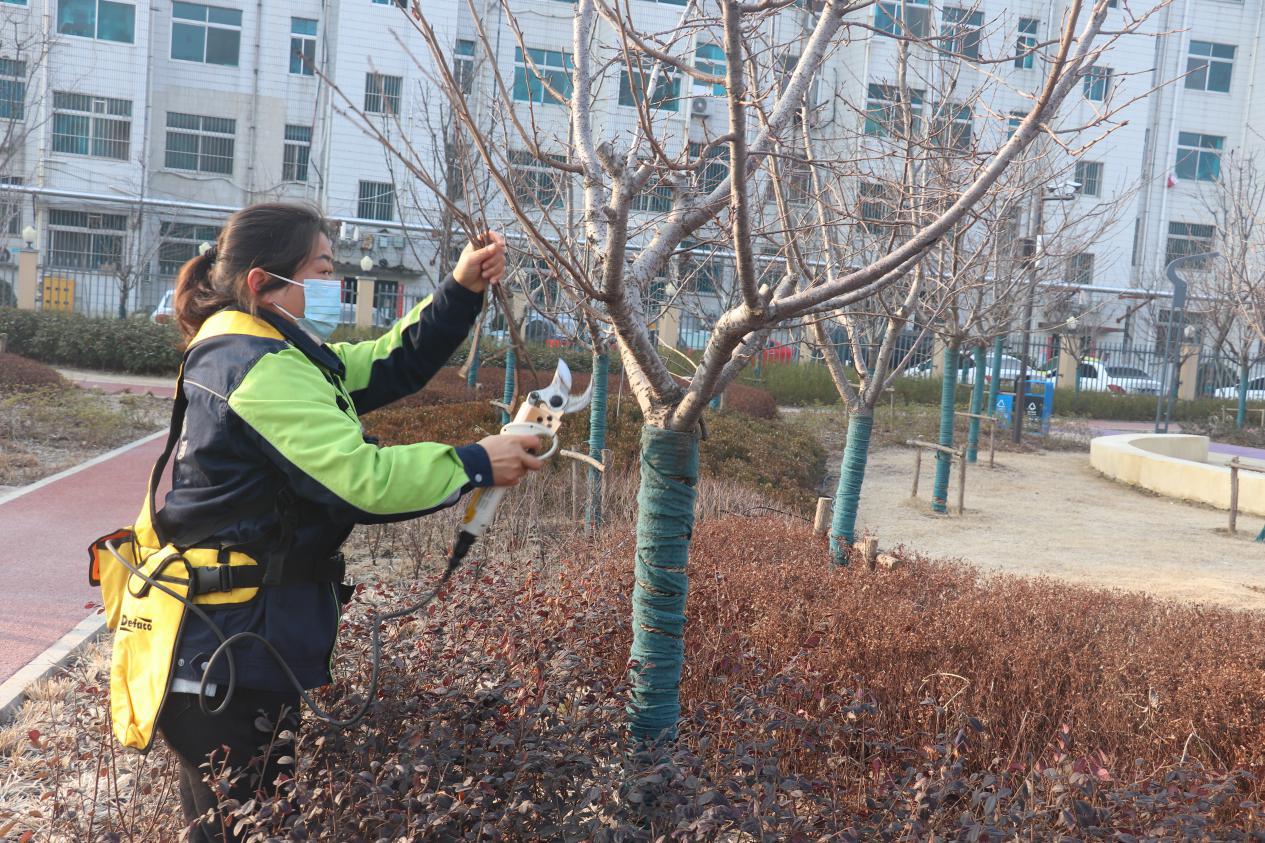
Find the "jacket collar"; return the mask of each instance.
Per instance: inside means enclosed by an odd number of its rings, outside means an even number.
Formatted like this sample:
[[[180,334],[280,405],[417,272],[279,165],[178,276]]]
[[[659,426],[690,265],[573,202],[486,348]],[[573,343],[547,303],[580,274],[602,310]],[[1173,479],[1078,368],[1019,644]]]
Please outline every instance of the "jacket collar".
[[[341,378],[345,376],[345,368],[340,357],[326,344],[318,344],[309,335],[290,320],[266,310],[261,309],[256,312],[257,317],[266,322],[282,334],[285,339],[300,350],[312,361]]]

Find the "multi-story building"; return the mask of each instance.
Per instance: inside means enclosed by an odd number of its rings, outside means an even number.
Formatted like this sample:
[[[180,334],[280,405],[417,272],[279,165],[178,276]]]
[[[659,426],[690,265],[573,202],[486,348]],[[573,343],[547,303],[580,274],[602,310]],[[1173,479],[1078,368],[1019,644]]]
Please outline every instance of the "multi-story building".
[[[429,290],[452,256],[440,203],[363,126],[409,148],[409,155],[442,174],[449,115],[435,92],[436,67],[398,0],[296,0],[286,4],[225,0],[203,3],[108,0],[0,1],[0,118],[8,118],[11,141],[0,154],[9,249],[20,247],[23,228],[34,227],[50,304],[75,283],[75,310],[116,310],[120,277],[142,279],[127,289],[125,310],[152,309],[178,268],[235,208],[266,199],[310,200],[340,223],[339,266],[350,278],[367,254],[384,301],[403,301]],[[1162,287],[1162,267],[1171,257],[1205,249],[1213,240],[1208,195],[1224,155],[1261,144],[1252,116],[1265,93],[1255,85],[1265,0],[1173,0],[1136,34],[1120,39],[1070,97],[1062,112],[1062,125],[1092,124],[1105,115],[1111,130],[1066,164],[1081,188],[1067,208],[1046,208],[1048,215],[1110,204],[1092,239],[1048,273],[1082,289],[1104,332],[1141,332],[1129,314],[1140,290]],[[956,119],[970,136],[1006,138],[1046,71],[1041,57],[1026,50],[1055,37],[1066,3],[963,1],[960,7],[905,0],[882,0],[855,15],[871,29],[857,29],[832,52],[816,90],[824,122],[842,144],[862,143],[894,85],[895,40],[882,35],[900,29],[941,38],[951,53],[994,59],[979,67],[954,59],[953,78],[964,87],[1000,80]],[[548,153],[566,155],[570,122],[554,94],[570,90],[572,5],[558,0],[513,0],[516,27],[504,19],[500,3],[489,3],[480,23],[497,60],[493,75],[465,1],[427,0],[423,8],[477,114],[497,120],[492,86],[502,79],[518,112],[529,113]],[[723,94],[677,75],[652,94],[671,144],[698,144],[724,127]],[[573,186],[511,143],[505,163],[539,203],[562,203]],[[634,131],[636,78],[614,73],[597,107],[606,132]],[[629,9],[646,32],[672,32],[685,8],[683,0],[630,0]],[[698,35],[688,44],[695,66],[720,70],[725,58],[714,40]],[[672,188],[653,184],[633,207],[638,213],[662,212],[672,200]],[[709,290],[720,290],[731,273],[724,252],[712,252],[704,272]],[[919,76],[932,80],[946,59],[924,50]],[[797,7],[772,25],[803,28],[812,13]],[[1108,30],[1141,10],[1122,5],[1109,11]],[[87,277],[113,278],[113,288]]]

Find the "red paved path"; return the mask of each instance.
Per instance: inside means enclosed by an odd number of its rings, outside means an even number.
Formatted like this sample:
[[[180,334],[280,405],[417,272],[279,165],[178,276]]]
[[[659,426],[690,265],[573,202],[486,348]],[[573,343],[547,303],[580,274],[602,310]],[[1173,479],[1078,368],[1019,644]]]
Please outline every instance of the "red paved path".
[[[149,472],[166,439],[164,434],[9,500],[0,499],[0,604],[0,683],[58,640],[91,612],[84,604],[99,600],[99,590],[87,585],[87,545],[91,540],[133,521],[139,511]]]

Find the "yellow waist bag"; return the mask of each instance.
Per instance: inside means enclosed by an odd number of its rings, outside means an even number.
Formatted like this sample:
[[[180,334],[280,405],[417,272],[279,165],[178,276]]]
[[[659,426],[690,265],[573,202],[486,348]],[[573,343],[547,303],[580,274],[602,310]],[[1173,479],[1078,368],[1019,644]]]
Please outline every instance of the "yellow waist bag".
[[[102,589],[102,600],[108,628],[114,632],[110,685],[112,726],[119,743],[146,752],[152,743],[158,717],[169,691],[180,636],[189,607],[245,604],[257,596],[264,579],[265,567],[247,554],[216,547],[192,547],[179,548],[162,538],[155,514],[155,491],[183,428],[187,402],[183,393],[183,365],[177,384],[168,440],[150,475],[146,498],[135,524],[97,539],[89,547],[89,582]],[[189,346],[209,336],[233,332],[246,333],[239,321],[242,313],[213,315]],[[202,531],[204,538],[259,510],[257,506],[222,519]],[[271,331],[271,326],[251,320]]]

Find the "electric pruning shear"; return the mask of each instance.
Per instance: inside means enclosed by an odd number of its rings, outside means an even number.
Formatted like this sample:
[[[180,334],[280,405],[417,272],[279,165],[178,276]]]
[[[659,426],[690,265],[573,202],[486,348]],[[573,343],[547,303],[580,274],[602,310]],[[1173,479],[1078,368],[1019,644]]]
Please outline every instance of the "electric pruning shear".
[[[548,387],[529,392],[510,422],[501,427],[501,434],[533,435],[550,440],[549,448],[538,457],[546,461],[558,451],[560,444],[558,433],[564,415],[582,410],[590,404],[592,389],[592,381],[584,392],[578,395],[571,394],[572,377],[566,361],[559,359],[553,379]],[[455,568],[467,554],[476,540],[486,532],[508,487],[480,487],[473,492],[464,513],[448,563],[449,569]]]

